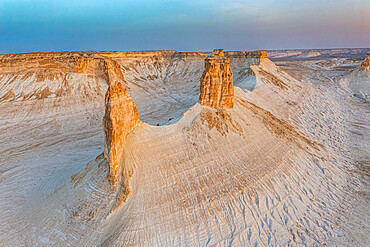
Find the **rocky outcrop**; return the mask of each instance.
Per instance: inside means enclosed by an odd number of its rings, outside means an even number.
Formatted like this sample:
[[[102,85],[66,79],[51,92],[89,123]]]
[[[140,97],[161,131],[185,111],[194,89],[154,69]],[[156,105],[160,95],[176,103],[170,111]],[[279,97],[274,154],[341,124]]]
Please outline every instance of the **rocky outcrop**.
[[[131,171],[127,170],[126,171],[122,165],[123,159],[123,147],[126,137],[134,128],[139,122],[139,116],[138,111],[133,101],[127,91],[119,81],[110,85],[106,94],[106,99],[105,97],[106,104],[105,115],[103,120],[105,137],[104,148],[104,154],[109,163],[111,183],[116,184],[121,178],[123,172],[128,178]]]
[[[230,59],[223,56],[223,50],[218,49],[213,52],[211,56],[207,57],[205,60],[205,64],[204,71],[201,78],[200,87],[200,94],[199,101],[201,105],[219,108],[232,108],[234,104],[233,76],[233,74],[230,65]]]
[[[368,53],[365,60],[362,62],[360,70],[365,71],[370,71],[370,53]]]

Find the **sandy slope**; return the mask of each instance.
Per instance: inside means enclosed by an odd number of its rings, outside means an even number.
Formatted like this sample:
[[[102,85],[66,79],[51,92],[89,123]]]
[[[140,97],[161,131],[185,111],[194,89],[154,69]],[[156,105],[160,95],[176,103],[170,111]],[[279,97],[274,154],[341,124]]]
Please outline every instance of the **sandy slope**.
[[[4,246],[123,246],[136,245],[153,246],[260,245],[265,246],[298,245],[363,245],[368,242],[368,163],[368,104],[366,91],[369,80],[367,74],[341,72],[340,77],[326,70],[314,71],[304,63],[284,66],[291,72],[298,67],[293,77],[268,60],[252,68],[257,77],[245,77],[244,83],[238,83],[245,91],[235,86],[236,106],[231,110],[216,110],[196,104],[197,81],[202,65],[200,58],[196,63],[176,64],[129,61],[119,61],[129,89],[143,119],[156,119],[150,124],[142,124],[129,135],[125,147],[125,163],[136,167],[131,182],[132,193],[126,203],[108,216],[115,202],[116,188],[112,187],[106,178],[108,173],[106,161],[100,156],[103,146],[103,134],[101,128],[101,118],[103,114],[103,99],[99,96],[81,98],[77,97],[49,98],[39,100],[4,102],[0,104],[1,127],[0,190],[0,243]],[[193,72],[183,83],[179,78]],[[183,114],[178,122],[168,120]],[[359,90],[363,98],[352,96]],[[154,126],[166,122],[171,125]],[[323,76],[333,80],[323,81]]]

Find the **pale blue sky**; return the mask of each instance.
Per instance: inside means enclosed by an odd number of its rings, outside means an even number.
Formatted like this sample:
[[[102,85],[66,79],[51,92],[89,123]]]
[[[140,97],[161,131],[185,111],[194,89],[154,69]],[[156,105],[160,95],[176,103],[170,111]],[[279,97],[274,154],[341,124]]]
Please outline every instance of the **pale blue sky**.
[[[103,1],[91,0],[65,0],[61,1],[43,0],[0,0],[0,53],[69,50],[135,50],[168,49],[196,51],[204,51],[219,47],[229,50],[239,50],[305,48],[364,47],[370,47],[370,0],[280,0],[230,1],[208,0],[197,1],[189,0],[184,1],[118,0]]]

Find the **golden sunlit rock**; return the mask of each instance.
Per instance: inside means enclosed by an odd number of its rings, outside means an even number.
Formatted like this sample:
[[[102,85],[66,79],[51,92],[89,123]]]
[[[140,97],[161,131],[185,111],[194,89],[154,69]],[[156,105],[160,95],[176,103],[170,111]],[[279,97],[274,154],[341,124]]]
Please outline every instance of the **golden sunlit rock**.
[[[222,49],[218,49],[213,52],[211,56],[205,59],[205,65],[200,84],[200,92],[199,101],[201,105],[213,107],[218,108],[232,108],[234,104],[233,74],[230,65],[230,59],[223,56],[224,54]]]
[[[370,71],[370,53],[368,53],[365,60],[362,62],[360,70],[361,69],[363,71]]]
[[[105,137],[104,148],[104,154],[109,162],[110,174],[111,180],[114,185],[121,177],[123,157],[122,157],[124,145],[126,137],[134,128],[139,122],[139,116],[138,111],[135,105],[127,91],[120,82],[116,82],[116,84],[111,84],[106,94],[106,104],[104,120],[103,119]]]
[[[220,56],[224,57],[224,49],[216,49],[212,52],[211,56]]]

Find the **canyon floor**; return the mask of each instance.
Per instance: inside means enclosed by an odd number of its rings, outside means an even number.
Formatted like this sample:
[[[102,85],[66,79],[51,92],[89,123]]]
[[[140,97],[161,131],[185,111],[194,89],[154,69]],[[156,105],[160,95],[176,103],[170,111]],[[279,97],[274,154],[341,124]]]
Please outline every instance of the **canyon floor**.
[[[365,246],[369,244],[370,220],[369,214],[370,194],[369,174],[370,122],[369,107],[370,73],[358,70],[364,57],[360,54],[351,56],[279,57],[264,60],[252,67],[255,76],[241,76],[243,71],[234,68],[235,108],[228,110],[220,110],[199,105],[199,80],[203,67],[203,58],[189,64],[182,61],[171,63],[164,72],[159,61],[140,63],[119,62],[126,81],[126,87],[137,107],[142,123],[127,136],[124,152],[125,162],[134,168],[130,183],[131,192],[127,200],[115,209],[118,187],[109,184],[107,162],[102,155],[104,144],[102,120],[104,113],[104,93],[108,87],[102,81],[98,93],[22,100],[3,100],[0,106],[0,246],[323,246]],[[0,92],[9,92],[10,77],[0,76]],[[11,87],[26,91],[29,85],[21,82]]]

